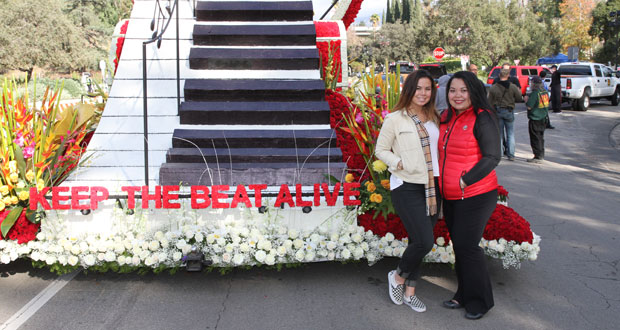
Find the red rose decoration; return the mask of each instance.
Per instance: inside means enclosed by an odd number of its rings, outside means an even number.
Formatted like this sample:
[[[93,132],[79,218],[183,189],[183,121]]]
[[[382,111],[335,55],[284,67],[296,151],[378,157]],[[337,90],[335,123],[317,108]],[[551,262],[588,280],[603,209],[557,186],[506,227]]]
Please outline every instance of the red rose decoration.
[[[23,244],[35,239],[40,227],[40,224],[35,224],[31,222],[27,219],[25,215],[25,211],[22,212],[11,229],[7,233],[6,237],[2,237],[2,235],[0,232],[0,239],[17,240],[19,244]],[[2,222],[10,212],[10,210],[5,210],[0,213],[0,225]]]

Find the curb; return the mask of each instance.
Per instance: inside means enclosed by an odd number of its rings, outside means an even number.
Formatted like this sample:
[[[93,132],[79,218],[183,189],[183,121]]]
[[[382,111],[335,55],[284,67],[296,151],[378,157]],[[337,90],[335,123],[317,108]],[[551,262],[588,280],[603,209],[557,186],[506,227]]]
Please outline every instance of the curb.
[[[609,141],[611,146],[616,149],[620,150],[620,123],[619,121],[611,130],[609,136]]]

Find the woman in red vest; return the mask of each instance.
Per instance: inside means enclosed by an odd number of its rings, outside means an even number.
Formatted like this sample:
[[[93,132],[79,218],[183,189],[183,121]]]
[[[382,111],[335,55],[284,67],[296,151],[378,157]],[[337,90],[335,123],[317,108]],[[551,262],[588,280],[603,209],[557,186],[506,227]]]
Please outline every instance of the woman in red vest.
[[[501,158],[498,120],[487,100],[485,88],[472,72],[458,72],[449,81],[447,87],[447,97],[450,106],[442,115],[439,141],[440,185],[446,223],[449,230],[456,258],[455,266],[458,282],[458,289],[452,299],[444,302],[443,306],[452,309],[464,307],[466,311],[465,317],[469,319],[479,319],[494,306],[492,290],[483,250],[479,245],[486,224],[496,206],[497,200],[497,178],[494,170]]]

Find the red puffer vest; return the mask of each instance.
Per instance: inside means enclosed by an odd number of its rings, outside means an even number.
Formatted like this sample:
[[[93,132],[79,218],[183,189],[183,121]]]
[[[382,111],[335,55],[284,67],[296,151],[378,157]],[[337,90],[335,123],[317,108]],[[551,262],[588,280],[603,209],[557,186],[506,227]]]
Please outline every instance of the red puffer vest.
[[[457,116],[452,108],[448,108],[443,114],[438,145],[439,151],[439,161],[441,178],[439,180],[441,192],[443,197],[449,200],[453,200],[467,198],[488,192],[498,187],[496,172],[494,170],[481,180],[468,186],[462,191],[459,182],[461,177],[471,169],[482,157],[478,143],[473,133],[476,116],[472,107]],[[449,123],[443,123],[447,117],[448,111],[452,111],[452,115]]]

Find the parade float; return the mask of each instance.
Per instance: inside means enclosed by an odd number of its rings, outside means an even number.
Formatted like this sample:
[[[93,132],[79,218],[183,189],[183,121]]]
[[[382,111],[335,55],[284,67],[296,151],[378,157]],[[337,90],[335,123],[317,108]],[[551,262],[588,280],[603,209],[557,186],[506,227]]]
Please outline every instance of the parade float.
[[[99,103],[61,107],[58,101],[62,88],[46,91],[42,103],[18,93],[16,83],[4,81],[0,111],[0,230],[0,263],[7,264],[24,257],[59,274],[81,268],[114,272],[200,270],[203,265],[219,268],[265,265],[277,267],[306,262],[364,260],[371,265],[384,257],[401,256],[408,243],[407,235],[390,202],[389,175],[385,165],[374,157],[374,145],[383,119],[398,99],[399,87],[395,73],[382,78],[368,74],[349,87],[346,57],[346,29],[354,21],[362,0],[342,1],[330,21],[312,21],[312,2],[254,2],[245,8],[233,8],[230,2],[177,2],[154,18],[145,15],[159,5],[159,1],[136,1],[131,19],[122,26],[123,38],[117,45],[116,76],[109,95],[102,94]],[[501,186],[498,206],[489,221],[480,244],[490,258],[500,259],[505,267],[519,267],[522,260],[536,260],[541,238],[532,232],[528,222],[507,205],[508,193]],[[434,230],[436,243],[425,262],[454,263],[452,244],[444,221],[440,219]],[[229,26],[219,17],[232,17],[246,23]],[[176,27],[169,31],[163,28],[176,19]]]

